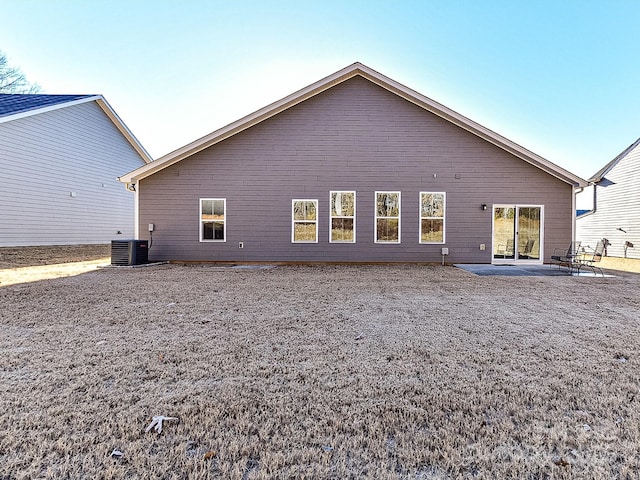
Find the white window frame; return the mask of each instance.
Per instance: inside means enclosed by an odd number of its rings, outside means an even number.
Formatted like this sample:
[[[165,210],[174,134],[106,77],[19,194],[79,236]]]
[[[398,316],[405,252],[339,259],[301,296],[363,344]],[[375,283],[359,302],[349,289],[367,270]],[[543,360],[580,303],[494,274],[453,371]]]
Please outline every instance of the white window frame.
[[[309,244],[318,243],[318,226],[319,208],[319,204],[318,199],[292,199],[291,206],[291,242],[296,244],[305,243]],[[296,202],[313,202],[315,205],[316,217],[314,221],[307,220],[301,221],[299,220],[295,221],[295,212],[294,208]],[[315,223],[315,240],[295,240],[295,227],[296,223]]]
[[[419,226],[418,224],[419,242],[421,244],[442,244],[446,243],[446,192],[439,192],[423,191],[419,193]],[[443,217],[434,217],[422,216],[422,197],[424,194],[433,195],[443,195]],[[422,241],[422,220],[439,220],[441,219],[443,223],[443,237],[442,241],[432,242]]]
[[[199,242],[216,242],[221,243],[226,242],[226,235],[227,231],[226,226],[227,213],[226,202],[226,198],[199,198]],[[204,223],[212,223],[212,221],[203,220],[202,215],[202,211],[203,201],[223,201],[224,217],[222,221],[223,225],[223,239],[203,239],[204,227]],[[216,220],[215,222],[220,222],[220,220]]]
[[[329,243],[356,243],[356,191],[352,190],[331,190],[329,193]],[[348,194],[352,194],[354,203],[353,206],[353,216],[341,215],[333,215],[333,211],[332,198],[334,193]],[[334,218],[339,219],[352,219],[353,223],[353,240],[332,240],[332,227]]]
[[[402,213],[401,206],[401,191],[389,191],[386,190],[382,191],[374,191],[374,229],[373,233],[374,237],[374,243],[379,244],[387,244],[392,245],[401,243],[401,217]],[[398,237],[397,241],[379,241],[377,238],[377,227],[379,219],[392,219],[397,217],[388,217],[378,216],[377,202],[377,198],[379,194],[398,194],[398,214],[397,218],[398,222]]]

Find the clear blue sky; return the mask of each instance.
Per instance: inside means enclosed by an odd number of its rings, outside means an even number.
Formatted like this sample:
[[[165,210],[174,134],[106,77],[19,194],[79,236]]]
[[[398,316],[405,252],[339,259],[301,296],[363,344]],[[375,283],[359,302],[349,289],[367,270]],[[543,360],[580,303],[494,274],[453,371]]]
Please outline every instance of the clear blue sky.
[[[21,68],[30,81],[39,83],[46,93],[102,93],[154,159],[289,94],[352,63],[358,61],[455,110],[586,179],[640,136],[640,2],[635,0],[555,0],[551,1],[489,0],[424,0],[420,1],[322,0],[221,1],[217,0],[0,0],[0,46],[14,66]]]

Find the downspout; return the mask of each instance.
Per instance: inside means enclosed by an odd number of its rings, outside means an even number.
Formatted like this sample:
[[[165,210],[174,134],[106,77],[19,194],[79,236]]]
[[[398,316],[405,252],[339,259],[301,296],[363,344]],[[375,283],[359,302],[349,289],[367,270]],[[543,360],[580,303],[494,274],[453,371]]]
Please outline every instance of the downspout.
[[[139,196],[138,192],[139,186],[139,181],[137,184],[132,178],[132,182],[123,182],[122,178],[117,176],[117,180],[124,183],[124,187],[129,191],[134,193],[134,239],[138,240],[139,238],[139,202]]]
[[[587,186],[593,186],[593,191],[592,208],[581,216],[585,216],[590,215],[596,212],[597,208],[597,182],[590,182]],[[578,194],[584,192],[584,187],[574,189],[574,201]]]
[[[140,239],[139,232],[139,189],[140,185],[138,181],[137,183],[132,183],[134,190],[134,223],[135,221],[134,228],[134,239],[138,240]]]
[[[577,189],[572,187],[572,204],[571,209],[572,229],[571,238],[573,243],[576,239],[576,232],[577,228],[576,223],[577,218],[576,211],[576,197],[578,193]]]

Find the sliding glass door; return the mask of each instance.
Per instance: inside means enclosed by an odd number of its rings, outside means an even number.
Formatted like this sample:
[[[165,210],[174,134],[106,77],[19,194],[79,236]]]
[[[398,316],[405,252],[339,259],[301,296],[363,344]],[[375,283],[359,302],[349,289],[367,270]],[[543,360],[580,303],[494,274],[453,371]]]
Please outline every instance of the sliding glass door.
[[[542,263],[543,215],[543,208],[539,206],[519,205],[493,205],[493,237],[492,256],[494,264],[505,263]]]

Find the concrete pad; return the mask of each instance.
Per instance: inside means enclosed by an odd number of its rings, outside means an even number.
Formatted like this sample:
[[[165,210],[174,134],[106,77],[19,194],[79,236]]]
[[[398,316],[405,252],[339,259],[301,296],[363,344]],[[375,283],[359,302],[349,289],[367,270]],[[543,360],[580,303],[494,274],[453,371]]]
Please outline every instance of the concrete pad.
[[[454,264],[454,266],[479,276],[578,276],[577,272],[571,273],[567,268],[559,268],[555,265],[503,265],[481,264]],[[600,274],[595,275],[590,271],[586,272],[584,271],[579,274],[580,277],[595,277],[603,278]],[[612,275],[605,274],[606,277],[612,277]]]

